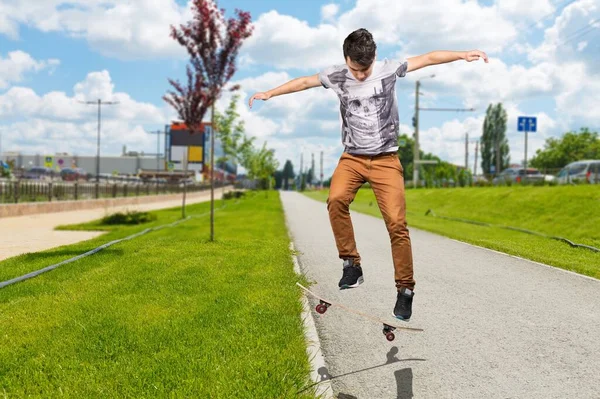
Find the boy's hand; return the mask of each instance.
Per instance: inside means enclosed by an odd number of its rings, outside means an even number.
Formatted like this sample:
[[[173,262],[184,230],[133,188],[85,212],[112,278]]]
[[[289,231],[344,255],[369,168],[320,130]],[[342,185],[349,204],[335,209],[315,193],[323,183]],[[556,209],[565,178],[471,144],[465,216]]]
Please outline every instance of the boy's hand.
[[[487,55],[483,52],[478,50],[474,50],[466,52],[465,57],[465,61],[470,62],[477,60],[481,58],[487,63],[488,63],[488,59]]]
[[[262,100],[267,101],[267,100],[272,97],[266,92],[257,92],[259,93],[255,93],[249,100],[249,107],[252,108],[253,101],[256,99],[258,100]]]

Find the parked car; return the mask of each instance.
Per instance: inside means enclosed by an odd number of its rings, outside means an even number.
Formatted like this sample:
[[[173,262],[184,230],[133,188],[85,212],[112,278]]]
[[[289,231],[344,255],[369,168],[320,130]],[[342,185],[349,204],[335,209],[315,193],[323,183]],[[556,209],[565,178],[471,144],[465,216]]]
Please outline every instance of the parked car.
[[[41,180],[48,181],[52,180],[56,177],[56,173],[53,169],[45,167],[32,167],[23,174],[23,179]]]
[[[87,172],[81,168],[63,168],[60,173],[61,175],[62,180],[67,181],[79,181],[81,180],[86,181],[87,179]]]
[[[498,185],[510,183],[514,184],[517,183],[534,183],[548,181],[552,181],[554,176],[546,175],[542,174],[538,169],[534,168],[527,168],[527,171],[523,168],[507,168],[494,178],[492,182],[494,185]]]
[[[561,170],[557,176],[557,180],[559,184],[578,183],[586,182],[592,184],[600,184],[600,160],[584,160],[573,162],[567,165]]]

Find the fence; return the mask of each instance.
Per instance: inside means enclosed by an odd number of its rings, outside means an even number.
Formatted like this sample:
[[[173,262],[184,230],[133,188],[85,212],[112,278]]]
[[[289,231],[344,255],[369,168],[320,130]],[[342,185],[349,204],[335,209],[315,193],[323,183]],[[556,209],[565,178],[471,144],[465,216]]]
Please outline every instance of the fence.
[[[132,184],[96,183],[43,182],[23,180],[0,181],[0,203],[13,203],[75,200],[143,196],[162,194],[171,194],[182,193],[184,189],[184,183],[136,183]],[[192,184],[188,183],[185,187],[186,192],[196,192],[210,189],[210,184]],[[223,186],[221,182],[215,182],[215,187]]]

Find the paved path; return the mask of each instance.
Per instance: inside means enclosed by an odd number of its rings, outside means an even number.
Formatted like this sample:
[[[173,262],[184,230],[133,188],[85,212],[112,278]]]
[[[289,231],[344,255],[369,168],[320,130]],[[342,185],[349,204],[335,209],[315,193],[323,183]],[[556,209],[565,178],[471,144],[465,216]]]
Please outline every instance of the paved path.
[[[426,329],[421,333],[397,332],[395,342],[386,342],[379,325],[332,307],[322,316],[314,312],[315,301],[310,298],[327,367],[319,372],[331,381],[335,395],[340,398],[546,398],[600,398],[600,281],[479,248],[411,228],[417,285],[412,320],[406,325]],[[354,308],[385,317],[390,315],[395,302],[395,292],[388,235],[382,219],[356,213],[352,214],[366,282],[357,289],[339,291],[337,285],[341,271],[325,205],[295,192],[281,192],[288,224],[303,271],[318,284],[312,287],[316,292]]]
[[[99,236],[103,232],[67,231],[55,231],[55,226],[82,223],[101,218],[108,214],[121,211],[132,210],[144,211],[181,206],[181,199],[167,201],[147,204],[129,205],[68,212],[61,212],[14,217],[0,218],[0,260],[30,252],[35,252],[84,241]],[[186,205],[201,202],[210,201],[210,191],[199,193],[188,193],[186,197]],[[214,191],[215,200],[221,199],[223,188],[219,188]],[[231,188],[226,188],[227,192]]]

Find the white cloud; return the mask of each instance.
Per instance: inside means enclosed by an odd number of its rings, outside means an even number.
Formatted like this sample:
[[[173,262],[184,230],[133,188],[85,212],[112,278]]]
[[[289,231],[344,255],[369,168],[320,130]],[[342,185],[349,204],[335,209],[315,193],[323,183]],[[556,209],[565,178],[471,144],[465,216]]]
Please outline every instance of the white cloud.
[[[424,86],[442,89],[446,92],[451,92],[463,99],[465,106],[483,109],[491,102],[519,101],[538,96],[546,96],[558,93],[561,87],[558,75],[560,69],[556,64],[544,63],[528,68],[518,64],[508,65],[498,58],[490,58],[490,62],[486,64],[481,61],[467,63],[462,61],[444,65],[439,65],[428,69],[428,73],[436,74],[435,79],[424,81]]]
[[[8,53],[7,57],[4,59],[0,53],[0,89],[6,88],[12,83],[16,83],[22,81],[24,74],[32,72],[34,73],[46,69],[53,69],[60,64],[60,61],[56,59],[51,59],[43,61],[37,61],[28,53],[21,51],[13,51]]]
[[[561,113],[562,118],[574,123],[579,122],[580,126],[589,126],[591,127],[600,125],[600,115],[597,110],[600,109],[600,76],[596,73],[592,76],[592,71],[584,63],[573,63],[565,65],[561,68],[559,78],[562,83],[562,89],[556,96],[556,104]]]
[[[43,147],[46,151],[85,154],[95,152],[97,128],[97,108],[94,104],[90,105],[83,104],[84,101],[95,101],[99,96],[104,101],[108,100],[117,101],[118,105],[102,106],[102,153],[120,154],[124,144],[133,150],[144,151],[154,151],[156,143],[156,137],[145,132],[144,126],[153,126],[152,129],[161,128],[170,120],[173,112],[165,107],[161,108],[148,103],[139,102],[131,98],[129,94],[116,91],[108,71],[90,72],[83,81],[74,85],[72,95],[57,91],[39,95],[29,88],[21,87],[13,87],[0,96],[0,118],[14,121],[0,126],[3,138],[3,150],[8,150],[28,152],[37,151]]]
[[[170,36],[170,25],[177,26],[191,19],[191,11],[189,5],[181,6],[174,0],[129,0],[125,1],[109,0],[75,0],[71,1],[57,0],[13,1],[8,4],[0,3],[0,32],[12,38],[18,38],[18,24],[24,24],[32,26],[44,32],[63,32],[75,38],[84,38],[96,50],[102,54],[123,59],[132,59],[162,57],[177,57],[183,55],[185,51]]]
[[[529,59],[533,62],[557,62],[581,60],[591,64],[597,63],[598,46],[587,46],[588,42],[596,43],[600,32],[600,4],[595,0],[578,0],[564,8],[551,27],[545,30],[543,42],[537,47],[532,49],[529,54]]]
[[[315,131],[303,131],[299,130],[306,122],[319,123],[330,120],[339,113],[337,98],[332,92],[319,87],[289,95],[274,97],[266,101],[256,100],[251,111],[248,106],[247,101],[253,93],[269,90],[292,79],[286,72],[269,72],[254,78],[245,78],[232,83],[241,85],[240,96],[240,101],[237,109],[241,116],[248,121],[246,125],[249,133],[258,137],[266,137],[276,133],[283,135],[288,135],[294,132],[303,136],[314,135]],[[231,94],[223,95],[220,106],[225,107],[230,102]]]
[[[337,22],[330,17],[337,11],[335,3],[326,5],[321,9],[322,19],[329,22],[312,27],[305,21],[273,11],[261,15],[255,23],[255,31],[241,51],[255,62],[282,68],[298,68],[306,70],[315,70],[330,64],[343,62],[342,45],[344,38],[355,29],[362,27],[370,30],[379,46],[390,45],[402,46],[403,55],[407,56],[442,48],[462,49],[479,48],[490,53],[500,52],[516,38],[517,31],[511,22],[498,13],[495,7],[484,7],[473,1],[464,2],[459,0],[434,0],[423,3],[411,3],[410,8],[401,2],[391,2],[387,0],[358,0],[353,9],[339,16]],[[434,29],[423,29],[424,24],[437,27]]]
[[[0,2],[0,34],[4,34],[10,38],[15,39],[18,37],[18,22],[11,18],[12,6]]]
[[[332,21],[339,11],[339,5],[334,3],[330,3],[325,5],[321,7],[321,17],[323,21]]]
[[[528,22],[541,20],[557,9],[550,0],[532,0],[525,2],[521,0],[496,0],[496,5],[499,12],[503,15],[516,21],[522,21],[524,20]]]
[[[335,26],[326,23],[313,28],[306,21],[301,21],[294,17],[280,14],[275,10],[261,15],[255,23],[255,28],[254,32],[241,49],[241,53],[246,55],[255,63],[270,65],[280,68],[314,69],[327,64],[336,63],[343,59],[341,44],[342,36]]]

